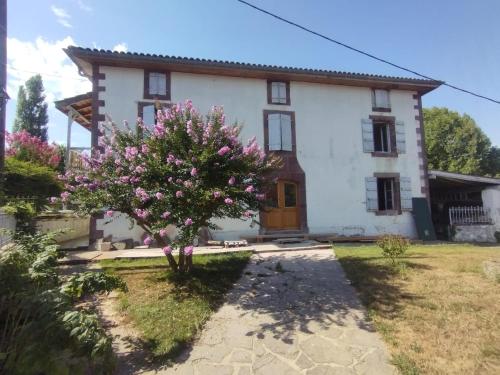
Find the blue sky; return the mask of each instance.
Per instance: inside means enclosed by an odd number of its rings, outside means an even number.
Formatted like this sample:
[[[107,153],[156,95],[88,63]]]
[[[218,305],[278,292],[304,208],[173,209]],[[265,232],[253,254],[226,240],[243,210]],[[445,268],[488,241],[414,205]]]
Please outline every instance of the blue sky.
[[[50,0],[10,0],[8,6],[8,92],[13,99],[9,101],[7,111],[8,129],[13,123],[18,85],[35,72],[42,73],[50,101],[90,91],[90,84],[78,76],[76,69],[60,50],[69,43],[81,46],[205,58],[405,76],[410,76],[403,72],[344,49],[270,18],[232,0]],[[405,1],[395,0],[330,0],[249,0],[255,4],[349,44],[436,78],[500,99],[500,28],[498,24],[500,1],[434,0]],[[443,87],[423,97],[424,107],[442,106],[471,115],[495,144],[500,146],[500,105],[492,103]],[[49,138],[55,142],[66,143],[66,118],[57,112],[50,103]],[[73,134],[73,146],[88,146],[90,138],[88,132],[77,125]]]

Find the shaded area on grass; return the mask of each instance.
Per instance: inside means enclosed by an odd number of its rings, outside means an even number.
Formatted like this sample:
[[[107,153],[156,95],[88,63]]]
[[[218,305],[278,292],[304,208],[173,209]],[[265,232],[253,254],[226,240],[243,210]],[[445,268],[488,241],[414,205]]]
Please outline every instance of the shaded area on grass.
[[[121,294],[119,309],[141,334],[141,339],[133,338],[131,345],[145,349],[152,355],[149,359],[157,363],[165,364],[174,358],[191,343],[195,335],[215,310],[223,303],[225,294],[239,278],[251,255],[250,251],[227,254],[199,255],[193,257],[193,270],[189,275],[174,273],[166,266],[166,260],[162,258],[133,260],[107,260],[100,263],[107,272],[119,274],[127,284],[129,292]]]
[[[389,344],[394,363],[403,375],[416,374],[461,374],[468,373],[497,374],[500,370],[500,351],[492,349],[500,347],[500,314],[497,307],[500,303],[500,286],[483,275],[481,264],[486,260],[500,258],[500,248],[455,244],[412,246],[401,262],[403,272],[381,257],[381,250],[374,245],[341,245],[335,246],[335,252],[345,271],[373,319],[375,327]]]

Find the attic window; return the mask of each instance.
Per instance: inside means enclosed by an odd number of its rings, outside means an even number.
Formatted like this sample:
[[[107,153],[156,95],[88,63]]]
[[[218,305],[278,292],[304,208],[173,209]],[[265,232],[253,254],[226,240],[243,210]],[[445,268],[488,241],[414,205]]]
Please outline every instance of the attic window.
[[[273,81],[269,80],[267,84],[268,98],[268,104],[273,104],[290,105],[290,89],[289,82],[283,81]]]
[[[164,71],[151,71],[145,70],[144,75],[144,98],[149,99],[170,100],[170,72]]]
[[[385,112],[390,112],[391,110],[390,99],[389,94],[389,90],[381,89],[374,89],[372,92],[372,110],[374,111]]]

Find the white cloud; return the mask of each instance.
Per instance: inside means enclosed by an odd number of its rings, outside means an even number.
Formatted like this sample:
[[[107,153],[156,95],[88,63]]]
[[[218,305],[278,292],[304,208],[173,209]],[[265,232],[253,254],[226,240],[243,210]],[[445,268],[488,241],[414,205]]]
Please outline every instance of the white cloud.
[[[128,51],[128,47],[126,43],[122,42],[114,46],[112,50],[116,52],[126,52]]]
[[[67,12],[65,9],[52,5],[51,8],[52,11],[56,17],[58,22],[63,26],[69,28],[73,27],[69,21],[71,17]]]
[[[85,11],[88,12],[92,12],[93,10],[93,8],[87,4],[82,0],[77,0],[77,3],[80,9]]]
[[[63,39],[55,41],[49,41],[39,36],[35,41],[24,41],[14,38],[7,38],[7,52],[8,92],[12,99],[10,103],[12,109],[10,114],[12,118],[14,114],[13,102],[17,99],[18,86],[24,85],[26,80],[37,73],[42,76],[45,89],[46,100],[49,104],[49,136],[53,139],[65,138],[66,118],[54,108],[54,101],[91,91],[91,84],[88,79],[80,76],[76,67],[62,49],[70,45],[76,45],[75,41],[69,36]],[[84,141],[88,138],[87,131],[75,126],[76,132],[73,137],[75,145],[82,139],[80,145],[86,145]]]

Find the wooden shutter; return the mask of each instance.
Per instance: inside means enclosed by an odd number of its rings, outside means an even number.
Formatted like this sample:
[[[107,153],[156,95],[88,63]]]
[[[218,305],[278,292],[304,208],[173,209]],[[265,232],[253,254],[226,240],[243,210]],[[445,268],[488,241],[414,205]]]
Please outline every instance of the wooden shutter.
[[[396,133],[396,148],[398,153],[406,153],[406,149],[405,130],[405,126],[403,121],[396,121],[395,127]]]
[[[375,149],[374,144],[374,140],[373,123],[371,119],[363,119],[361,124],[362,126],[362,133],[363,151],[366,152],[374,152]]]
[[[281,150],[281,125],[280,114],[274,113],[268,115],[268,127],[269,149],[270,151],[275,150]]]
[[[365,179],[366,193],[366,207],[368,211],[377,211],[378,209],[378,201],[377,182],[377,178],[375,177],[366,177]]]
[[[292,135],[291,120],[291,116],[286,114],[282,114],[280,115],[281,125],[281,149],[287,151],[292,151]]]
[[[400,180],[400,192],[401,206],[401,210],[412,210],[412,197],[411,182],[411,178],[407,177],[401,177]]]

